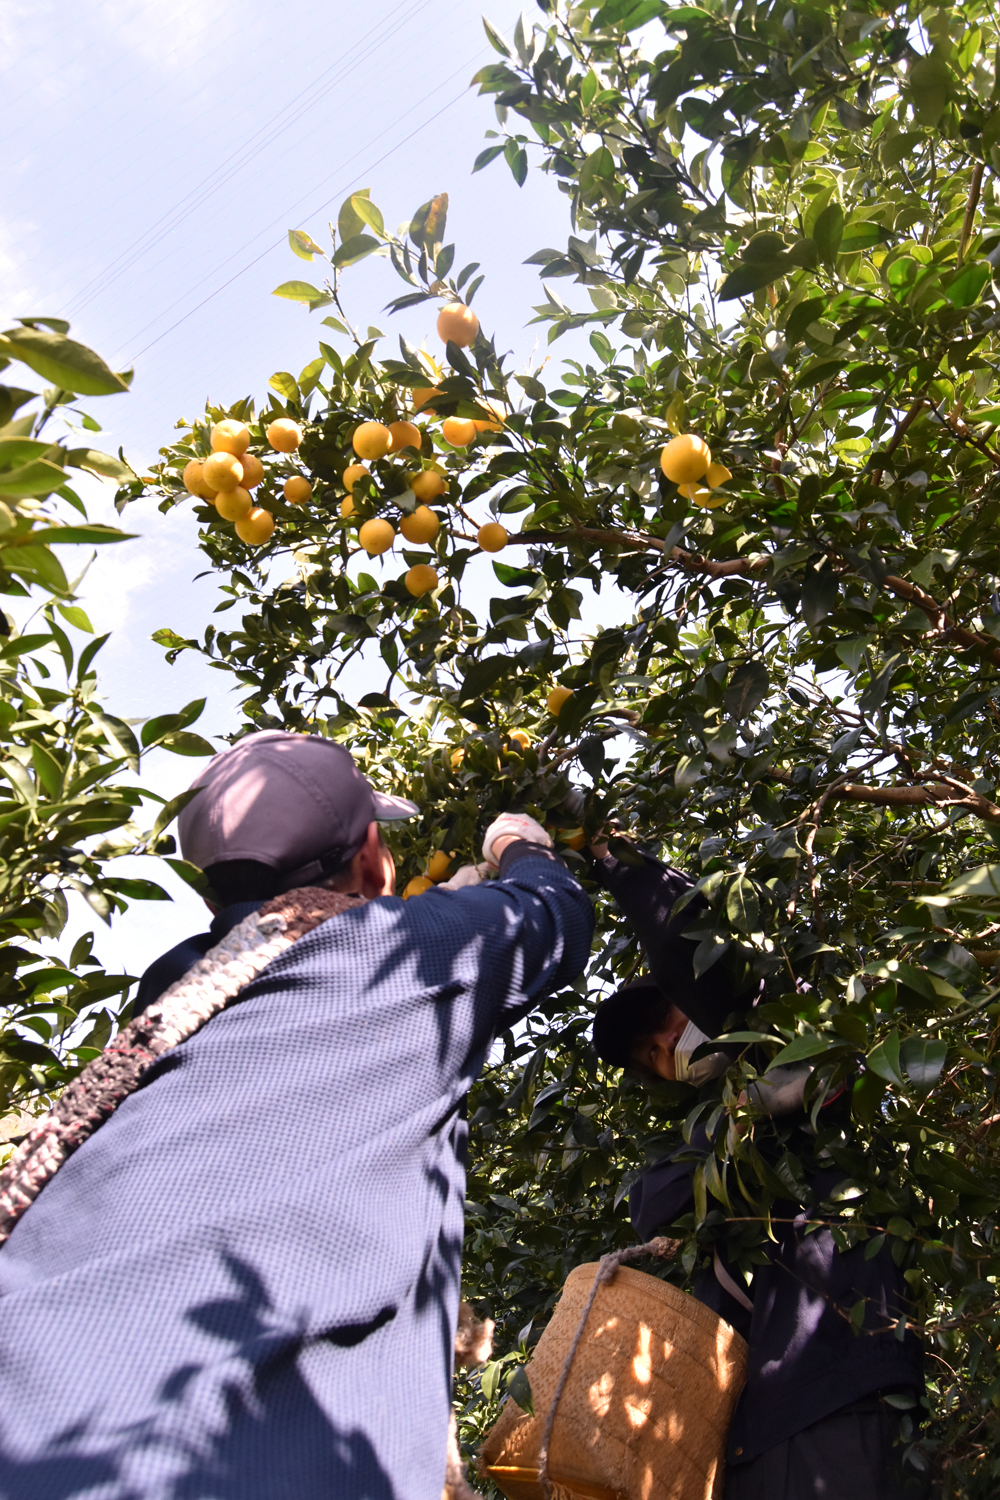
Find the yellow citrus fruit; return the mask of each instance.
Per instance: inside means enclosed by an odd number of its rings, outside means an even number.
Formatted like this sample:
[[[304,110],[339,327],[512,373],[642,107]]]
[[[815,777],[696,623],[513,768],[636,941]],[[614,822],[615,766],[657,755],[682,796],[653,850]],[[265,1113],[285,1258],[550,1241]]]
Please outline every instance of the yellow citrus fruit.
[[[352,496],[346,496],[341,500],[339,509],[341,517],[348,518],[355,514],[355,506]]]
[[[402,892],[402,899],[406,900],[424,893],[434,887],[434,881],[426,876],[415,876],[407,883]]]
[[[249,453],[244,453],[240,458],[243,471],[242,486],[247,489],[252,489],[259,485],[264,478],[265,472],[263,465],[257,457]]]
[[[457,770],[463,762],[465,753],[464,748],[460,747],[451,752],[450,763],[453,770]]]
[[[491,401],[481,401],[478,403],[494,414],[494,420],[488,421],[473,418],[473,424],[477,432],[498,432],[503,430],[505,414]]]
[[[199,498],[205,498],[209,488],[204,484],[203,471],[203,465],[200,461],[192,459],[185,466],[182,476],[182,482],[186,490],[193,496]]]
[[[731,472],[723,465],[719,463],[711,463],[708,468],[704,477],[707,485],[712,488],[718,488],[729,482],[732,478]]]
[[[566,687],[557,685],[549,692],[546,702],[548,710],[554,717],[558,717],[563,706],[573,695],[573,690]]]
[[[390,452],[396,452],[408,447],[420,450],[422,443],[422,432],[412,422],[401,420],[389,425],[388,430],[390,437]]]
[[[701,485],[694,483],[680,485],[678,489],[683,496],[697,505],[704,508],[716,508],[725,504],[728,497],[725,493],[713,491]]]
[[[704,440],[694,434],[688,433],[673,438],[662,450],[660,460],[661,468],[666,478],[677,485],[700,480],[704,477],[711,461],[711,452]]]
[[[508,539],[508,534],[505,528],[497,522],[489,522],[480,528],[477,534],[477,540],[480,547],[483,551],[492,553],[500,551],[506,546]]]
[[[405,586],[410,594],[416,598],[430,592],[438,586],[438,575],[434,567],[428,564],[417,564],[410,568],[404,577]]]
[[[568,830],[558,830],[558,836],[561,842],[577,852],[581,851],[586,843],[586,836],[582,828]]]
[[[436,387],[428,388],[414,388],[411,393],[414,413],[421,412],[431,416],[435,415],[434,409],[426,404],[443,393]]]
[[[393,441],[389,428],[379,422],[366,422],[359,425],[353,434],[352,445],[356,454],[361,458],[367,460],[382,459],[390,450]]]
[[[247,516],[236,522],[236,531],[238,536],[249,545],[258,546],[269,540],[275,529],[275,519],[267,509],[253,508]]]
[[[431,855],[427,868],[427,876],[432,882],[437,883],[447,878],[451,863],[451,857],[443,850],[437,850]]]
[[[407,476],[410,488],[418,499],[423,502],[431,501],[445,492],[447,485],[443,477],[434,470],[425,470]]]
[[[252,497],[244,487],[238,487],[230,491],[220,492],[217,498],[216,507],[220,516],[225,520],[234,522],[242,520],[249,515],[253,507]]]
[[[442,434],[445,440],[454,447],[465,447],[473,441],[477,432],[476,424],[472,421],[455,417],[450,417],[445,419],[442,425]]]
[[[352,492],[355,484],[363,477],[370,477],[369,471],[362,465],[355,464],[347,467],[342,476],[342,481],[347,492]]]
[[[437,332],[442,341],[446,343],[451,342],[462,348],[471,346],[479,332],[479,320],[475,313],[468,307],[459,301],[453,301],[442,307],[437,320]]]
[[[234,490],[242,484],[243,470],[240,460],[227,452],[214,452],[206,459],[203,466],[203,479],[206,486],[215,493]]]
[[[250,444],[250,434],[246,423],[232,419],[225,419],[213,426],[211,433],[211,446],[214,451],[227,452],[239,458],[245,453]]]
[[[359,542],[370,555],[380,555],[392,547],[395,537],[395,530],[388,521],[382,518],[374,518],[365,522],[361,527],[358,534]]]
[[[266,430],[267,439],[272,448],[280,452],[294,452],[299,446],[302,440],[302,431],[299,424],[288,418],[280,418],[273,421]]]
[[[525,731],[516,729],[509,732],[507,736],[509,740],[520,747],[522,751],[530,748],[532,741]]]
[[[399,529],[406,540],[414,544],[423,545],[433,541],[439,529],[439,520],[436,514],[425,505],[419,505],[413,512],[402,517]]]
[[[312,496],[312,486],[304,476],[296,475],[287,479],[283,487],[283,492],[286,500],[291,504],[305,504]]]

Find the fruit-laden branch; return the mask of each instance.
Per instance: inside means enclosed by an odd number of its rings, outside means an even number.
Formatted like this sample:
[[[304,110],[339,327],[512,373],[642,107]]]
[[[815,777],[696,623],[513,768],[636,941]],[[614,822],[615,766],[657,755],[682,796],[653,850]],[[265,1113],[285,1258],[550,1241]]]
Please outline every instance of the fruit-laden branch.
[[[927,785],[876,787],[850,782],[835,786],[829,794],[832,799],[847,800],[878,806],[946,809],[957,807],[988,822],[1000,824],[1000,806],[953,779],[942,779],[941,773],[927,773]],[[791,773],[772,767],[767,774],[785,785],[793,785]]]

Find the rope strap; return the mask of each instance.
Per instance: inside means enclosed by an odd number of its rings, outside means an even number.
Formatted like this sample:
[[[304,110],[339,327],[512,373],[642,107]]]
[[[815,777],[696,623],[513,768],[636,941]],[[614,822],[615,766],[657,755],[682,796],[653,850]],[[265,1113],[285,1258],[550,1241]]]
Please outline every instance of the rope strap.
[[[682,1242],[660,1236],[640,1246],[631,1247],[604,1255],[601,1259],[576,1332],[565,1360],[544,1425],[538,1459],[538,1482],[545,1500],[552,1500],[553,1488],[548,1472],[549,1450],[559,1404],[568,1380],[574,1358],[584,1333],[588,1319],[600,1286],[612,1280],[621,1264],[648,1256],[656,1256],[668,1261],[674,1259]]]

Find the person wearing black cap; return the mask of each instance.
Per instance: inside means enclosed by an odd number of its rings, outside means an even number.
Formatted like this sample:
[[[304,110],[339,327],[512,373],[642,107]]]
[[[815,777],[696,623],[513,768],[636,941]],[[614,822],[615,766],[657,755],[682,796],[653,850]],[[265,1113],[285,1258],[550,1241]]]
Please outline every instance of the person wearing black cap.
[[[841,1253],[829,1228],[808,1230],[810,1212],[791,1202],[772,1208],[775,1243],[749,1283],[717,1250],[693,1287],[694,1295],[736,1328],[749,1343],[748,1380],[734,1414],[728,1441],[725,1500],[918,1500],[929,1492],[927,1476],[902,1462],[901,1429],[907,1411],[917,1412],[923,1388],[922,1347],[906,1323],[908,1288],[886,1245],[866,1259],[871,1242]],[[721,961],[696,979],[692,960],[696,942],[683,935],[705,906],[698,896],[677,913],[673,908],[694,882],[645,853],[638,864],[624,863],[596,844],[593,872],[631,922],[648,962],[651,978],[625,985],[598,1007],[592,1040],[600,1058],[648,1079],[678,1079],[701,1087],[727,1070],[730,1056],[705,1045],[727,1030],[739,1027],[759,991],[742,987]],[[645,1172],[631,1188],[628,1210],[637,1234],[645,1242],[694,1208],[693,1172],[711,1149],[703,1127],[692,1139]],[[774,1118],[777,1154],[798,1130],[816,1135],[801,1107],[810,1065],[774,1070],[756,1083],[754,1102]],[[830,1158],[808,1181],[813,1202],[824,1201],[845,1175]],[[849,1315],[864,1300],[863,1330],[856,1334]]]
[[[444,1479],[463,1231],[465,1096],[497,1034],[584,969],[594,924],[591,904],[532,818],[500,817],[485,833],[483,864],[407,903],[393,896],[394,866],[377,821],[416,813],[414,804],[375,792],[342,747],[320,737],[267,732],[243,739],[199,775],[179,823],[182,852],[207,872],[217,909],[209,932],[176,947],[142,976],[136,1018],[68,1090],[0,1175],[0,1368],[0,1500],[439,1500]]]

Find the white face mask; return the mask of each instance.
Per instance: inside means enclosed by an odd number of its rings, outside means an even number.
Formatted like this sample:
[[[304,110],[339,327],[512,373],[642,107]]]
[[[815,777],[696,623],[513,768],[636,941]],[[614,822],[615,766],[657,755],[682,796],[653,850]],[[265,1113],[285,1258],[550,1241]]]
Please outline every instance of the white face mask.
[[[729,1065],[731,1059],[723,1052],[710,1053],[691,1064],[690,1057],[698,1047],[711,1039],[690,1020],[679,1040],[674,1054],[676,1079],[698,1086],[724,1073]]]

